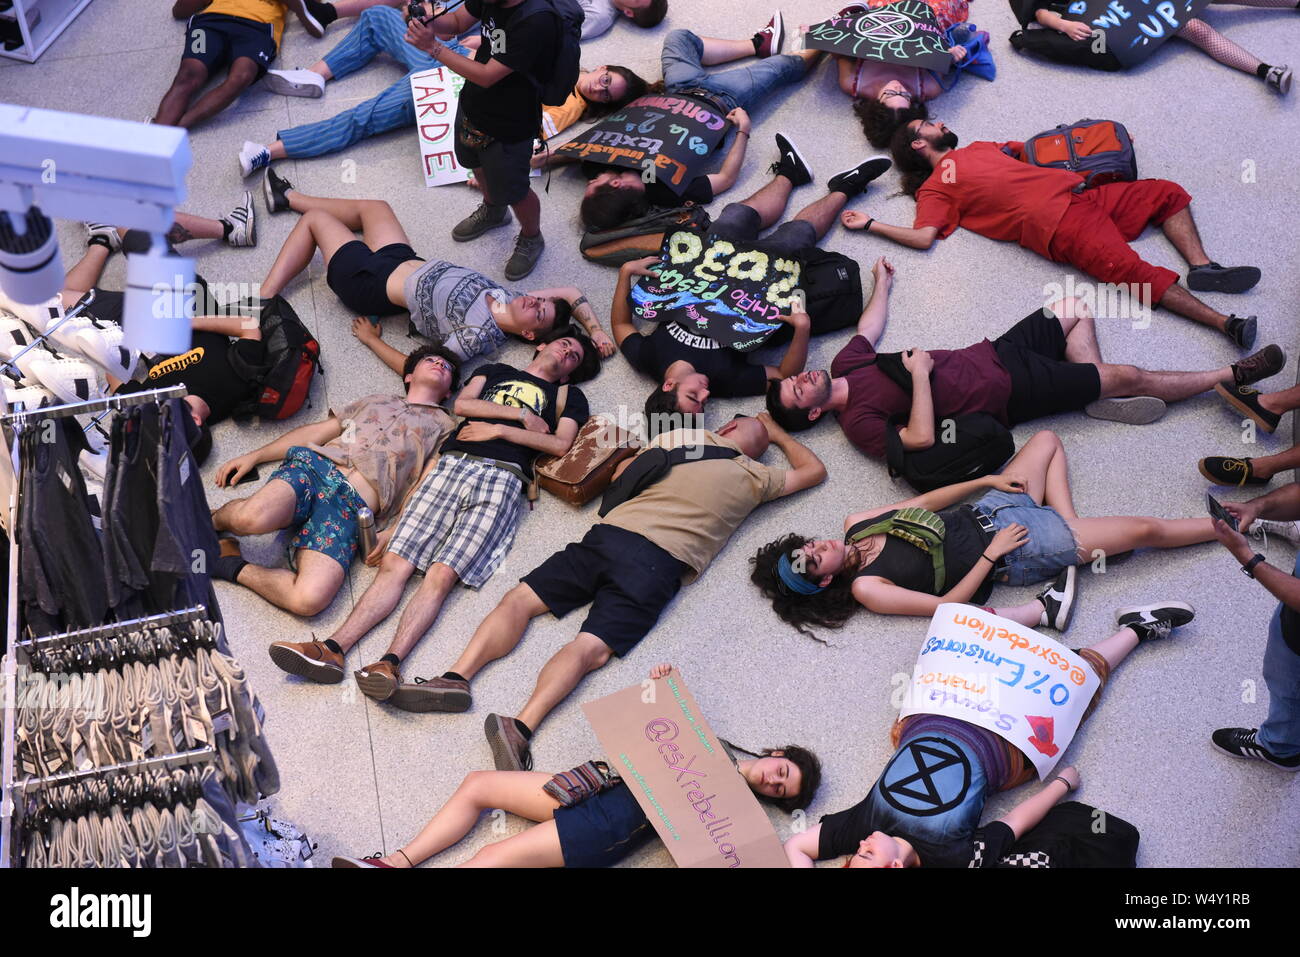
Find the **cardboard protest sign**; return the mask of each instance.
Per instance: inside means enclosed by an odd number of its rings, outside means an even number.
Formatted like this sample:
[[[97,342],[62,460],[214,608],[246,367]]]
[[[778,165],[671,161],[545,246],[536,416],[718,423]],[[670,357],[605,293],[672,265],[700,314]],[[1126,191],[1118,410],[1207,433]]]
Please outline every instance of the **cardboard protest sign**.
[[[1126,68],[1142,62],[1191,19],[1197,17],[1210,0],[1074,0],[1067,9],[1066,18],[1089,23],[1102,33],[1094,36],[1094,42],[1105,44],[1104,49],[1113,54]]]
[[[940,714],[986,728],[1019,748],[1033,763],[1041,779],[1048,775],[1069,745],[1101,680],[1082,658],[1058,642],[1030,628],[967,604],[945,603],[940,605],[930,622],[927,639],[921,648],[900,717],[916,714]]]
[[[943,31],[939,26],[930,7],[921,0],[900,0],[895,3],[843,17],[837,16],[811,26],[804,35],[804,47],[825,50],[835,54],[929,69],[944,74],[955,66]]]
[[[665,94],[644,96],[553,150],[557,156],[597,162],[638,171],[644,180],[662,182],[679,195],[683,192],[722,140],[729,125],[717,108],[690,96]]]
[[[606,754],[611,768],[623,778],[679,867],[748,868],[789,866],[780,840],[753,792],[732,764],[676,670],[664,678],[638,684],[582,706]]]
[[[799,287],[803,267],[799,259],[768,253],[754,244],[727,241],[689,228],[666,234],[661,249],[661,265],[656,275],[641,277],[630,293],[634,314],[648,321],[673,321],[697,335],[714,340],[721,345],[742,352],[756,348],[780,326],[779,315],[788,314],[801,294]]]
[[[464,182],[470,177],[470,170],[461,167],[456,159],[454,148],[455,137],[454,124],[458,99],[465,80],[444,66],[412,74],[410,79],[416,115],[417,138],[421,159],[421,168],[428,187]]]

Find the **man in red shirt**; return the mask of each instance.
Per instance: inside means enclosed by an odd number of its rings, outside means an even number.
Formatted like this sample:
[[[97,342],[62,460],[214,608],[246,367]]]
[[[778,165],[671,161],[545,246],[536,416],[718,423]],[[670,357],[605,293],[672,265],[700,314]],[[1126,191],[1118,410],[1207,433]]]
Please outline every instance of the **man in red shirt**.
[[[995,240],[1013,241],[1056,262],[1068,263],[1103,283],[1122,284],[1145,305],[1157,303],[1181,316],[1222,331],[1242,349],[1253,347],[1257,324],[1256,316],[1222,315],[1191,294],[1173,271],[1147,263],[1128,245],[1150,224],[1159,225],[1189,266],[1187,285],[1191,290],[1239,293],[1253,288],[1261,276],[1258,267],[1222,267],[1207,257],[1189,209],[1191,196],[1177,184],[1156,178],[1114,183],[1076,192],[1083,180],[1076,172],[1033,166],[1023,160],[1023,142],[977,142],[958,150],[956,135],[939,120],[912,120],[896,133],[892,145],[896,166],[902,174],[904,191],[917,199],[916,217],[912,228],[890,225],[858,212],[844,212],[842,222],[849,229],[863,229],[912,248],[926,249],[961,226]]]
[[[774,420],[789,432],[807,429],[826,412],[834,412],[850,441],[867,456],[885,460],[887,428],[896,427],[903,446],[908,452],[929,448],[936,442],[936,424],[949,417],[984,412],[1011,426],[1043,416],[1081,410],[1095,418],[1145,425],[1163,415],[1166,401],[1177,401],[1209,391],[1222,382],[1246,384],[1280,373],[1286,361],[1283,349],[1273,344],[1227,367],[1199,372],[1149,371],[1133,366],[1104,363],[1097,343],[1093,319],[1085,303],[1070,297],[1031,314],[993,341],[987,339],[963,349],[878,353],[875,347],[885,328],[893,268],[882,256],[873,269],[875,288],[850,342],[836,355],[830,370],[813,370],[768,383],[767,407]]]

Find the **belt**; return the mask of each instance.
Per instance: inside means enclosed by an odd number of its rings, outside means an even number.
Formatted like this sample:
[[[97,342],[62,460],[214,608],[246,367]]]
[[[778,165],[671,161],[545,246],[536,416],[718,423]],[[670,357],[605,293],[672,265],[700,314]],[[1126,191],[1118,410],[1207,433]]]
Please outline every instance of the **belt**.
[[[526,488],[532,480],[527,478],[516,464],[476,455],[459,450],[446,450],[440,454],[444,456],[460,458],[479,462],[508,472],[519,480]]]
[[[997,528],[991,515],[979,505],[968,505],[971,515],[979,526],[989,537],[990,542],[997,531]],[[1001,556],[993,565],[991,574],[1006,570],[1006,556]]]

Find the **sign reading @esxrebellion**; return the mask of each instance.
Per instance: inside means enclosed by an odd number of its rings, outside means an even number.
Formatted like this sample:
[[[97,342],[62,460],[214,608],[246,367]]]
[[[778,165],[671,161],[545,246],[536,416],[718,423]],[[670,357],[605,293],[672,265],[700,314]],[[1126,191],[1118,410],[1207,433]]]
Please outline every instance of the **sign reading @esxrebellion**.
[[[1009,741],[1027,756],[1042,779],[1051,771],[1069,745],[1095,692],[1100,686],[1100,678],[1084,659],[1058,642],[1025,626],[967,604],[941,603],[930,621],[927,640],[921,648],[900,718],[916,714],[939,714],[982,727]]]
[[[797,298],[803,265],[797,258],[776,255],[749,243],[728,241],[690,228],[665,234],[656,275],[641,277],[630,293],[634,314],[648,321],[671,321],[696,334],[717,341],[721,346],[744,352],[757,347],[781,325],[778,316],[790,313]]]
[[[826,50],[835,54],[898,64],[947,73],[954,65],[943,31],[939,26],[929,6],[921,0],[900,0],[895,3],[845,16],[837,16],[811,26],[805,34],[805,47]]]
[[[789,867],[782,844],[763,809],[707,723],[676,670],[649,686],[636,685],[581,706],[608,758],[610,767],[623,778],[679,867],[750,868]]]
[[[427,187],[466,182],[471,172],[460,166],[455,157],[455,119],[459,94],[466,80],[444,67],[413,73],[410,79],[416,116],[417,135],[422,167]]]
[[[683,192],[724,137],[729,124],[715,106],[687,95],[662,94],[643,96],[555,149],[556,155],[631,169],[641,173],[644,180],[662,182],[679,195]]]

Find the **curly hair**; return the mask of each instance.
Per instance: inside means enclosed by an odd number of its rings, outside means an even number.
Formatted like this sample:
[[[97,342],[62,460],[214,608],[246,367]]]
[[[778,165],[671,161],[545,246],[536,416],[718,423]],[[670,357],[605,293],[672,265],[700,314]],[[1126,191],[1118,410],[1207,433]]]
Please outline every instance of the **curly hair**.
[[[452,369],[450,391],[454,393],[459,387],[460,370],[461,360],[454,354],[442,346],[428,345],[415,350],[406,357],[403,368],[402,375],[405,390],[409,393],[410,383],[405,381],[407,376],[411,375],[420,361],[430,356],[441,357],[449,363]]]
[[[812,539],[794,534],[788,534],[761,547],[750,560],[752,568],[750,579],[772,603],[773,609],[782,620],[793,626],[802,634],[820,641],[807,625],[836,629],[842,627],[859,607],[851,592],[853,576],[842,574],[835,576],[829,586],[816,594],[807,596],[793,594],[781,582],[776,565],[782,555],[789,555],[808,544]]]
[[[923,101],[910,102],[906,108],[897,109],[886,106],[874,97],[857,100],[853,108],[856,115],[860,121],[865,135],[871,145],[877,148],[887,148],[897,129],[916,119],[925,120],[929,118],[928,108]]]
[[[913,149],[911,144],[917,135],[909,129],[907,122],[896,129],[890,142],[890,148],[894,161],[895,169],[899,172],[902,190],[905,194],[915,198],[918,190],[931,175],[933,170],[928,159],[919,152]]]

